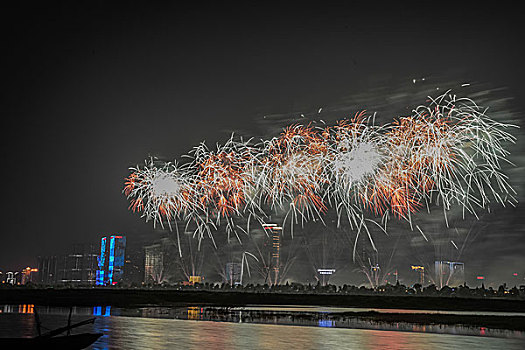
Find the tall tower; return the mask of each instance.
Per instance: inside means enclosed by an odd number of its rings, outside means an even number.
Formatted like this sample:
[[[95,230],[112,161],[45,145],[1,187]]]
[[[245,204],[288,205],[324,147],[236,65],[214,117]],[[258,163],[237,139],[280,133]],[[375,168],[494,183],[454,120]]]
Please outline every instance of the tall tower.
[[[231,262],[226,264],[225,273],[227,284],[228,282],[231,286],[235,286],[239,284],[240,284],[241,270],[241,265],[242,264],[238,263]]]
[[[96,273],[96,285],[113,285],[118,283],[122,277],[125,259],[126,236],[110,236],[108,237],[102,237],[101,242],[101,248],[100,255],[98,259],[98,269]]]
[[[280,273],[280,245],[281,247],[280,238],[282,230],[282,227],[277,226],[277,224],[263,224],[263,228],[267,231],[268,236],[270,236],[272,240],[272,245],[271,264],[273,275],[271,279],[272,284],[275,285],[279,283]]]
[[[152,282],[160,284],[164,281],[165,274],[164,267],[164,254],[161,244],[154,244],[144,247],[145,255],[144,282],[148,283]]]

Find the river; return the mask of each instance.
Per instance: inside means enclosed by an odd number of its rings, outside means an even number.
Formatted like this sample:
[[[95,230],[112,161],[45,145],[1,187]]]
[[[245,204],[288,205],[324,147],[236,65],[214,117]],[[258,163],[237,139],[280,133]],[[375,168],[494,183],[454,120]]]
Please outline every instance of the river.
[[[309,323],[299,319],[294,321],[272,318],[249,319],[257,323],[245,323],[243,317],[223,319],[218,318],[216,314],[212,316],[201,307],[162,308],[154,307],[148,308],[118,309],[105,306],[92,308],[78,307],[72,309],[72,323],[96,316],[95,323],[73,330],[73,334],[87,332],[99,332],[105,334],[88,349],[214,349],[379,349],[452,349],[468,347],[478,349],[525,349],[525,336],[523,332],[497,331],[458,326],[421,326],[393,324],[388,325],[359,323],[339,324],[329,319],[317,319]],[[2,305],[0,309],[0,337],[26,337],[35,335],[35,320],[33,312],[37,309],[43,326],[43,331],[60,327],[66,325],[70,308],[36,307],[32,305]],[[235,310],[234,315],[258,309],[256,307]],[[285,307],[276,307],[271,310],[291,311]],[[310,312],[312,308],[301,308],[298,312]],[[327,311],[317,307],[316,311],[322,313]],[[215,316],[215,321],[206,320]]]

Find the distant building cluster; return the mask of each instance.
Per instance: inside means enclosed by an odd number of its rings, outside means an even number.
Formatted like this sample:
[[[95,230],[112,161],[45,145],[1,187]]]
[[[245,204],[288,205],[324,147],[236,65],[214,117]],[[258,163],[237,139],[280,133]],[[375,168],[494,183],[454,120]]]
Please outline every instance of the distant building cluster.
[[[108,285],[115,285],[120,282],[137,283],[142,283],[143,254],[127,254],[126,249],[126,237],[121,235],[105,236],[98,243],[75,244],[70,247],[68,253],[57,255],[37,256],[37,267],[27,267],[20,271],[8,272],[0,272],[0,280],[2,284],[23,285],[30,283],[49,286],[58,285],[90,286],[97,285],[103,286]]]
[[[19,271],[0,271],[0,283],[6,285],[18,285],[35,284],[47,286],[65,285],[72,286],[166,286],[178,284],[189,286],[199,284],[201,285],[218,282],[212,277],[209,282],[202,276],[204,255],[195,253],[199,248],[191,245],[192,240],[176,239],[166,237],[145,245],[137,245],[130,247],[125,235],[106,235],[99,238],[96,243],[76,244],[71,246],[68,253],[59,255],[37,256],[37,266],[24,268]],[[279,286],[286,282],[282,280],[286,272],[281,261],[281,249],[280,232],[282,228],[274,224],[266,224],[264,228],[267,234],[264,248],[266,253],[267,260],[263,260],[263,254],[259,255],[260,260],[248,252],[244,252],[241,261],[235,259],[230,256],[227,260],[217,260],[214,271],[222,280],[222,284],[236,287],[253,283],[254,279],[247,278],[250,273],[247,259],[250,259],[252,274],[258,274],[258,278],[264,277],[264,284],[271,286]],[[425,286],[434,286],[439,290],[449,287],[466,286],[465,263],[458,261],[436,260],[433,265],[409,265],[410,269],[402,273],[406,284],[407,280],[416,290]],[[368,287],[379,291],[389,285],[399,284],[400,280],[397,268],[385,267],[367,257],[369,264],[360,270],[368,279]],[[328,264],[315,267],[315,280],[322,286],[330,286],[330,279],[340,269]],[[488,282],[483,275],[476,275],[477,286],[484,286]],[[512,282],[517,286],[522,286],[521,277],[515,271]]]
[[[23,285],[29,283],[34,283],[36,280],[36,274],[38,273],[38,269],[29,267],[27,267],[19,271],[10,271],[4,272],[0,271],[0,281],[2,284],[19,285]]]
[[[107,235],[100,238],[97,243],[73,244],[65,254],[42,256],[37,256],[37,266],[25,268],[19,271],[0,271],[0,283],[14,285],[34,284],[52,286],[118,286],[123,285],[128,286],[155,285],[172,282],[175,268],[172,257],[174,246],[170,239],[165,238],[151,244],[130,249],[125,235]],[[190,273],[181,279],[187,284],[191,285],[204,282],[204,277],[194,273]],[[239,274],[240,264],[234,264],[232,276],[234,283],[240,283]]]

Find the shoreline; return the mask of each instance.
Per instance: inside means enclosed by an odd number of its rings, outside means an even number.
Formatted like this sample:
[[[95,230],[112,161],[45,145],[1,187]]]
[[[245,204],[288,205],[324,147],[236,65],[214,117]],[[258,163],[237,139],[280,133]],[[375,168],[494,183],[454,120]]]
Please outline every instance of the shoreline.
[[[0,304],[29,304],[53,306],[90,306],[109,305],[117,307],[162,306],[180,306],[196,304],[206,306],[227,306],[234,307],[252,305],[298,305],[336,307],[350,307],[365,308],[422,310],[467,311],[525,312],[525,300],[516,298],[478,298],[434,296],[415,296],[334,294],[265,293],[253,292],[190,290],[158,289],[120,289],[98,288],[54,289],[27,289],[9,288],[0,290]]]
[[[397,330],[401,329],[418,331],[417,328],[435,328],[437,332],[443,327],[453,329],[460,327],[483,333],[493,331],[505,331],[518,332],[518,338],[525,339],[525,300],[516,298],[475,298],[440,296],[415,296],[327,294],[267,293],[228,291],[153,289],[88,288],[64,289],[36,289],[9,288],[0,290],[0,305],[27,305],[57,307],[92,307],[105,306],[122,310],[111,316],[134,316],[160,318],[188,319],[229,322],[260,323],[371,329],[376,327]],[[375,309],[384,309],[393,311],[361,310],[344,310],[344,308]],[[482,312],[504,312],[509,314],[503,315],[487,315]],[[307,310],[316,307],[325,308],[334,310]],[[466,311],[481,314],[460,314]]]

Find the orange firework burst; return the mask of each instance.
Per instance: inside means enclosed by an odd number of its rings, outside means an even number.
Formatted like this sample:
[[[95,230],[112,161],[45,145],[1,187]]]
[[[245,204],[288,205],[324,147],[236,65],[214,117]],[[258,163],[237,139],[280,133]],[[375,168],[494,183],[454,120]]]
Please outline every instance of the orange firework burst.
[[[387,220],[390,213],[397,218],[411,220],[411,215],[425,206],[442,205],[445,213],[453,203],[474,214],[477,208],[487,208],[491,201],[515,204],[515,193],[502,172],[500,163],[507,160],[508,151],[503,148],[503,142],[513,142],[515,138],[503,129],[511,126],[493,121],[472,101],[445,94],[434,100],[427,106],[418,106],[410,116],[401,117],[391,124],[376,126],[373,118],[362,111],[349,120],[339,121],[335,126],[319,128],[308,125],[293,125],[286,127],[278,137],[253,145],[248,141],[234,141],[233,136],[224,145],[211,152],[203,143],[192,151],[193,162],[181,168],[175,164],[150,161],[144,168],[134,168],[125,182],[124,192],[130,201],[130,210],[143,212],[144,217],[161,223],[175,220],[194,221],[201,236],[205,229],[211,237],[209,226],[216,228],[222,219],[226,219],[228,233],[235,231],[234,217],[248,215],[248,223],[252,216],[261,221],[275,210],[286,211],[284,222],[290,213],[293,222],[320,218],[331,207],[335,208],[340,219],[343,213],[347,215],[350,223],[360,230],[364,226],[366,210]]]
[[[246,186],[245,182],[247,179],[243,176],[245,163],[246,159],[241,155],[231,152],[226,152],[222,151],[217,153],[210,153],[205,157],[197,162],[198,174],[197,190],[199,194],[201,203],[206,206],[215,206],[219,215],[226,217],[230,216],[234,213],[239,213],[245,202],[244,190]]]
[[[310,215],[314,212],[318,213],[323,212],[327,209],[320,194],[322,187],[327,181],[323,169],[324,158],[328,152],[326,142],[312,126],[293,125],[286,128],[280,136],[268,142],[265,147],[264,156],[261,162],[261,168],[264,175],[262,181],[264,194],[268,203],[273,207],[277,206],[283,208],[285,204],[290,204],[293,208]]]
[[[247,167],[253,157],[253,149],[244,142],[235,142],[232,137],[224,146],[219,146],[216,152],[210,152],[205,145],[199,146],[195,151],[195,165],[197,169],[197,174],[196,191],[199,197],[199,202],[205,207],[213,209],[212,216],[215,214],[218,223],[221,217],[228,218],[234,215],[240,215],[246,206],[246,190],[252,186],[250,177],[246,175]]]

